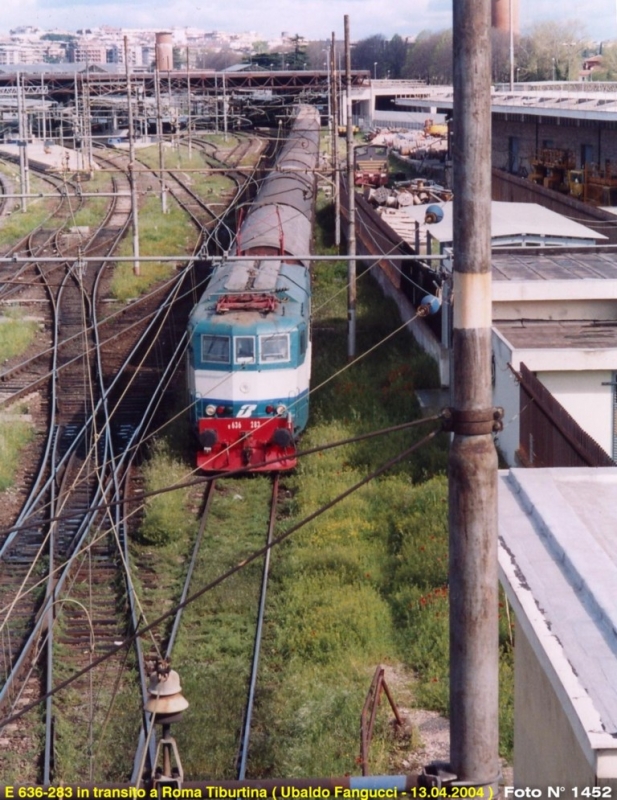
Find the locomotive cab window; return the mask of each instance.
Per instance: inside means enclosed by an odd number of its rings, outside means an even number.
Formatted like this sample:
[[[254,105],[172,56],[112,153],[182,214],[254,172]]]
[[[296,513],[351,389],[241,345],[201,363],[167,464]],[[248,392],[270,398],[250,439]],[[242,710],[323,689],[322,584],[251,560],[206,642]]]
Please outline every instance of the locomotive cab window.
[[[230,363],[230,340],[228,336],[201,335],[201,360],[205,363]]]
[[[275,334],[273,335],[266,335],[260,336],[260,363],[287,362],[290,358],[290,346],[288,334]]]
[[[235,363],[255,363],[255,337],[251,336],[234,337],[235,359]]]

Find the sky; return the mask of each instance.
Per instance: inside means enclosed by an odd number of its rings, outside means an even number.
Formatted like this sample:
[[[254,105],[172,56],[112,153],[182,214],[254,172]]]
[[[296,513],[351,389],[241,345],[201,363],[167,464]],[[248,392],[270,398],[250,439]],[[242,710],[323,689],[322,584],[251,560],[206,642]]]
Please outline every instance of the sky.
[[[346,0],[228,0],[222,3],[206,0],[81,0],[5,0],[0,17],[0,33],[6,34],[12,28],[22,25],[33,25],[47,29],[55,28],[72,31],[82,27],[106,26],[167,29],[175,26],[234,32],[257,31],[265,39],[278,37],[284,31],[292,35],[299,34],[308,39],[329,39],[332,32],[342,39],[344,14],[349,14],[352,41],[380,33],[389,38],[396,33],[404,36],[413,35],[425,29],[436,31],[451,27],[452,0]],[[617,0],[530,0],[519,0],[521,32],[525,32],[535,21],[577,19],[592,40],[617,40]]]

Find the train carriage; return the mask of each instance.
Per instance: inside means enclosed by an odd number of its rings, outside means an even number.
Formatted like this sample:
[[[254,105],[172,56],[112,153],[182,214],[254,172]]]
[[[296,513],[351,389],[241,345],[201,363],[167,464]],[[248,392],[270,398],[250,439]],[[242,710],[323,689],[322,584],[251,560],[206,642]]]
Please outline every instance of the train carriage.
[[[202,298],[191,314],[189,330],[188,376],[193,428],[198,438],[197,466],[206,471],[253,470],[283,470],[295,467],[296,439],[307,423],[311,356],[310,323],[310,272],[304,256],[310,252],[315,194],[315,169],[318,160],[319,118],[316,109],[302,106],[272,170],[267,176],[237,234],[235,253],[251,259],[225,262],[216,269]]]
[[[359,145],[354,148],[354,182],[356,186],[372,186],[377,187],[386,185],[389,179],[388,148],[384,145],[380,145],[369,144],[365,145]]]

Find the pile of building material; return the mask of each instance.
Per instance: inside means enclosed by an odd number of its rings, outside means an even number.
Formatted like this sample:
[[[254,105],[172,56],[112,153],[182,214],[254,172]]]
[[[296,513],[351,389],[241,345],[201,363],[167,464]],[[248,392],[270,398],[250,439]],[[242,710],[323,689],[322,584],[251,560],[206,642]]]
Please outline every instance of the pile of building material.
[[[447,152],[447,134],[442,131],[445,126],[429,125],[423,130],[404,130],[384,129],[377,131],[371,140],[372,144],[383,144],[402,156],[414,159],[434,158],[441,160],[445,159]]]
[[[417,179],[401,182],[390,188],[386,187],[370,188],[367,194],[367,200],[377,206],[385,206],[391,208],[396,208],[417,205],[446,202],[452,200],[452,191],[430,180]]]

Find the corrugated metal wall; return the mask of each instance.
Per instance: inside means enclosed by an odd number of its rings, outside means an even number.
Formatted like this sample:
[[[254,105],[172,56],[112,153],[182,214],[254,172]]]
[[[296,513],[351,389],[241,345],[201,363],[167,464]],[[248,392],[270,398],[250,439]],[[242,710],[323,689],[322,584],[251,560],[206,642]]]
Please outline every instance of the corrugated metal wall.
[[[520,443],[517,455],[523,465],[530,467],[557,467],[588,466],[592,467],[617,466],[613,460],[579,425],[556,399],[525,365],[521,363],[518,375],[520,380]]]
[[[603,243],[617,244],[617,221],[615,215],[600,208],[579,201],[572,197],[552,191],[532,182],[498,169],[492,168],[492,199],[507,202],[520,202],[537,203],[555,212],[576,220],[608,237],[608,241]]]

